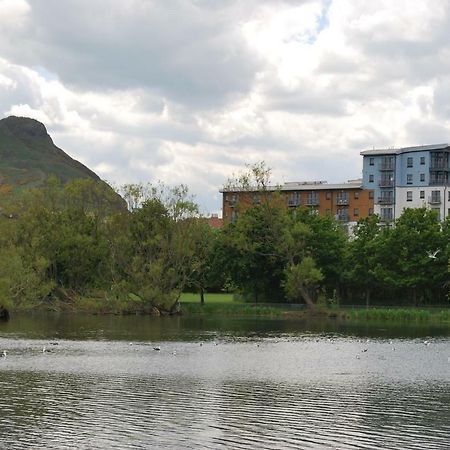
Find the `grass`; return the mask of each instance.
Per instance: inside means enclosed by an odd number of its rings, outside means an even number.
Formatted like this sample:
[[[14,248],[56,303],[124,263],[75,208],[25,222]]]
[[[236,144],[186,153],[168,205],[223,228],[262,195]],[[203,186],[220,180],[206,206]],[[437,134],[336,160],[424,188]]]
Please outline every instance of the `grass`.
[[[202,306],[200,302],[200,294],[196,293],[183,293],[180,299],[183,314],[219,315],[226,316],[234,315],[235,316],[263,316],[278,317],[284,314],[282,309],[273,307],[268,305],[266,306],[262,304],[256,305],[244,302],[240,300],[235,300],[233,294],[227,293],[206,293],[204,297],[205,302]]]
[[[233,316],[262,316],[279,317],[283,315],[284,313],[282,309],[266,306],[261,306],[245,303],[209,303],[211,304],[205,303],[203,306],[199,303],[182,303],[182,313],[188,315],[193,314],[210,315]]]
[[[350,320],[364,320],[397,321],[420,322],[434,321],[445,322],[450,322],[450,309],[433,310],[431,309],[403,308],[372,308],[370,309],[355,309],[345,310],[344,317]]]
[[[204,297],[205,301],[205,305],[212,304],[235,304],[242,303],[244,302],[234,300],[233,294],[229,293],[205,293]],[[180,298],[181,304],[189,304],[196,303],[200,304],[200,294],[196,293],[182,293]]]

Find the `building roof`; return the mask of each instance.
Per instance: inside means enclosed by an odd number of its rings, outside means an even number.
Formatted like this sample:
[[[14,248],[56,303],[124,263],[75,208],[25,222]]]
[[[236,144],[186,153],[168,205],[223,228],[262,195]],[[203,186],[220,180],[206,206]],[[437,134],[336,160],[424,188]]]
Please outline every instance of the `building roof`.
[[[362,182],[361,178],[356,180],[349,180],[348,182],[333,184],[329,184],[325,181],[290,182],[287,182],[282,185],[276,186],[268,186],[265,190],[270,192],[277,191],[303,191],[326,190],[362,189]],[[245,190],[241,187],[228,187],[220,190],[220,192],[258,192],[261,190],[253,186]]]
[[[359,152],[363,156],[370,156],[389,155],[393,155],[411,152],[427,151],[432,150],[440,150],[447,149],[450,145],[446,143],[441,144],[436,144],[417,146],[398,148],[378,149],[366,150]]]

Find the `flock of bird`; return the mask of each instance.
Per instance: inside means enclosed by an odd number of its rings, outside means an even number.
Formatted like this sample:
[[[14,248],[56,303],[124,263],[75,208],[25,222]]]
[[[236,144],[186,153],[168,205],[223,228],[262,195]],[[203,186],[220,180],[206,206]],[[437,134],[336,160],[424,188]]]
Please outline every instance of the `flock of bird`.
[[[44,354],[53,352],[53,350],[43,345],[42,352]],[[6,358],[8,354],[7,350],[3,350],[0,354],[0,358]],[[161,346],[157,345],[152,347],[154,351],[159,352],[161,351]],[[424,345],[429,346],[431,341],[425,339],[423,342]],[[54,346],[59,345],[59,342],[50,342],[50,345]],[[363,348],[360,353],[366,353],[368,350],[368,348]],[[334,339],[328,338],[326,342],[334,343]],[[175,355],[178,353],[174,349],[171,354]],[[393,342],[391,339],[388,344],[393,345]],[[213,342],[214,347],[218,345],[217,342]],[[199,346],[203,346],[203,342],[199,342]],[[260,343],[256,343],[255,346],[260,347]],[[394,351],[397,349],[392,345],[392,350]],[[360,359],[360,355],[356,355],[356,359]],[[320,339],[316,339],[316,343],[320,341]],[[133,342],[130,342],[129,345],[134,345]],[[369,343],[368,339],[365,343]]]

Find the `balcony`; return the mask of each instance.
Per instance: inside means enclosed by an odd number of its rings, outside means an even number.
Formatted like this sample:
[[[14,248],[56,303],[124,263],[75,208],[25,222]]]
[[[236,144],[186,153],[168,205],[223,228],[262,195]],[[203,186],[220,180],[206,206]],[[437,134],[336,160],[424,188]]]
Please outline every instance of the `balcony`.
[[[447,161],[432,161],[430,167],[430,171],[450,171],[449,166]]]
[[[391,205],[395,203],[394,201],[394,197],[388,196],[386,197],[379,197],[378,200],[378,204],[383,205]]]
[[[342,213],[340,214],[336,214],[336,220],[342,222],[348,222],[349,220],[349,215],[346,213]]]
[[[349,198],[347,197],[336,198],[336,205],[342,206],[344,205],[348,205],[349,203]]]
[[[288,199],[288,206],[291,207],[296,207],[301,205],[301,200],[299,199]]]
[[[433,196],[429,196],[428,201],[429,204],[434,205],[440,205],[441,203],[441,197],[439,196],[435,196],[431,195]]]
[[[391,162],[387,162],[389,163],[380,163],[379,168],[380,171],[394,171],[395,169],[395,163]]]
[[[308,197],[306,200],[305,205],[310,206],[318,206],[319,204],[319,198],[317,197]]]
[[[386,187],[394,187],[395,183],[395,180],[391,179],[382,179],[379,183],[379,187],[383,188]]]
[[[441,176],[437,177],[431,176],[430,179],[430,185],[448,185],[449,181],[447,176]]]

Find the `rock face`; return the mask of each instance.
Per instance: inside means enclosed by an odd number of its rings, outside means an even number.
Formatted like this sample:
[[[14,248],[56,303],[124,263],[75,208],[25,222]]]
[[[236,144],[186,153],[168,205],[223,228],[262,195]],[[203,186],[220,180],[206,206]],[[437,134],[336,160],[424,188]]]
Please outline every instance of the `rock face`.
[[[9,320],[9,313],[4,307],[0,305],[0,320],[4,320],[5,321]]]

